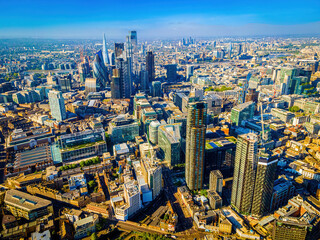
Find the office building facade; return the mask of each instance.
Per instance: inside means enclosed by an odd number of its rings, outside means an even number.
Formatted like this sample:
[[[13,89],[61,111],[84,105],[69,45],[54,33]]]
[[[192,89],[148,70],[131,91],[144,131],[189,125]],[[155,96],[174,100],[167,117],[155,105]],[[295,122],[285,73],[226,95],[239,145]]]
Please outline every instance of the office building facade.
[[[155,79],[155,70],[154,59],[154,55],[152,51],[148,51],[146,57],[146,70],[148,74],[148,82],[150,83],[154,81]]]
[[[216,191],[221,197],[222,192],[223,182],[223,177],[222,173],[218,170],[214,170],[210,172],[209,189]]]
[[[277,157],[263,151],[258,152],[258,136],[253,133],[241,135],[238,138],[235,160],[234,177],[232,188],[231,203],[241,214],[250,214],[256,216],[262,216],[270,210],[270,205],[272,197],[274,179],[278,160]]]
[[[165,65],[166,70],[166,74],[167,82],[171,83],[175,83],[177,80],[177,65],[175,64],[167,64],[169,65]]]
[[[186,131],[186,152],[185,171],[186,183],[190,190],[201,189],[203,184],[204,162],[205,144],[206,122],[207,110],[205,102],[190,102],[188,105],[187,128]]]
[[[99,91],[103,90],[108,82],[108,72],[103,59],[102,51],[101,50],[96,53],[93,64],[93,74],[96,79],[97,79],[97,83],[96,83],[98,91]]]
[[[65,106],[64,99],[61,92],[59,91],[50,91],[48,94],[50,108],[52,117],[56,119],[58,121],[62,121],[66,119],[67,117]]]

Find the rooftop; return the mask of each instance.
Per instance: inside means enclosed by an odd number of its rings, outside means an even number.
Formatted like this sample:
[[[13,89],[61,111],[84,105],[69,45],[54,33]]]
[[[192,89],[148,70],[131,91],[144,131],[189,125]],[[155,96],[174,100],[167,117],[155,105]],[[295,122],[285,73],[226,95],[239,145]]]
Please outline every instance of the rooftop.
[[[24,210],[28,211],[37,210],[35,209],[46,207],[52,204],[51,201],[40,198],[23,192],[16,190],[8,190],[5,196],[5,200],[4,200],[6,204],[14,205],[15,207],[24,209]]]

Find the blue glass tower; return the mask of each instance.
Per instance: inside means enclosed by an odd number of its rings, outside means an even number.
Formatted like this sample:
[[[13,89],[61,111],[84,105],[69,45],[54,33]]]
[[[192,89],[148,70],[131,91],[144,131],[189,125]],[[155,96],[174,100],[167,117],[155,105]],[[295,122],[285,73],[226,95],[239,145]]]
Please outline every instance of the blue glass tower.
[[[59,121],[65,120],[67,116],[66,115],[66,111],[65,106],[64,99],[61,92],[59,91],[50,91],[48,94],[50,108],[52,117]]]
[[[105,66],[109,66],[110,64],[109,56],[108,51],[108,49],[106,43],[106,38],[104,33],[103,40],[103,53],[102,51],[103,55],[103,59]]]
[[[103,56],[101,50],[100,50],[96,53],[95,58],[93,64],[93,70],[94,76],[97,80],[97,90],[102,90],[104,89],[106,84],[108,81],[108,72],[103,60]]]

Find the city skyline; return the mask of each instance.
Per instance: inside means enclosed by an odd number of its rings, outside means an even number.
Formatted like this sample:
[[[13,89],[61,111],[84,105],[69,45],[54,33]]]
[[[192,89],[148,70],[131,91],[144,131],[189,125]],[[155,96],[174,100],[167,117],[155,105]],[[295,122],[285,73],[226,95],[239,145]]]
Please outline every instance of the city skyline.
[[[97,1],[93,4],[82,1],[70,1],[66,2],[58,1],[50,4],[36,0],[37,1],[13,1],[0,3],[5,10],[0,17],[0,38],[19,38],[24,37],[31,38],[100,38],[103,32],[107,33],[107,39],[119,38],[132,29],[138,30],[140,39],[169,38],[177,38],[185,36],[202,37],[241,36],[266,35],[315,34],[320,34],[320,2],[313,0],[309,0],[302,5],[297,1],[271,1],[264,3],[249,1],[231,1],[227,4],[222,2],[202,1],[195,4],[191,1],[167,1],[155,2],[137,1],[133,3],[126,1],[120,3],[108,1]]]

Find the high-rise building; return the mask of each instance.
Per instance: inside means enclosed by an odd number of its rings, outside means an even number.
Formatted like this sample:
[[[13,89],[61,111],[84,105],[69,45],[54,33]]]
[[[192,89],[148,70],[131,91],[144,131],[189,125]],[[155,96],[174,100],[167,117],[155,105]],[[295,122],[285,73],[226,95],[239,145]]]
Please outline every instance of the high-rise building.
[[[251,133],[242,135],[238,136],[237,146],[235,160],[234,177],[232,189],[231,203],[236,209],[242,213],[251,213],[252,202],[254,189],[255,175],[257,164],[258,142],[258,135]]]
[[[115,58],[122,57],[122,55],[124,51],[124,43],[115,43]]]
[[[132,180],[124,184],[124,197],[126,201],[126,202],[129,206],[128,211],[128,216],[130,217],[140,209],[142,204],[141,205],[140,193],[138,185],[134,180]]]
[[[96,78],[86,78],[85,81],[85,90],[86,94],[90,93],[91,92],[95,92],[97,91]]]
[[[100,50],[96,53],[95,58],[93,64],[93,70],[94,76],[97,80],[97,90],[100,91],[104,89],[106,84],[108,81],[108,72],[106,66],[105,66],[101,50]]]
[[[90,67],[89,62],[87,57],[83,58],[83,59],[79,65],[79,70],[80,82],[83,83],[85,82],[85,78],[89,77],[90,75]]]
[[[185,171],[186,183],[190,190],[201,189],[203,184],[204,162],[205,145],[206,123],[207,110],[205,102],[190,102],[188,105],[187,128],[186,131],[186,150],[185,157],[186,155],[185,167]]]
[[[269,212],[273,193],[273,188],[277,166],[278,160],[278,156],[272,156],[266,152],[260,151],[256,174],[254,191],[252,208],[251,213],[252,215],[260,217]]]
[[[113,69],[113,74],[111,82],[111,98],[115,99],[119,99],[121,98],[120,85],[120,80],[119,69]]]
[[[269,211],[272,195],[275,172],[277,164],[277,156],[272,156],[268,153],[260,151],[258,155],[258,136],[252,132],[248,134],[245,134],[238,137],[235,161],[234,176],[231,199],[231,203],[240,213],[247,214],[251,214],[257,216],[261,216]]]
[[[148,131],[149,141],[153,144],[157,144],[158,142],[158,129],[160,125],[160,123],[157,119],[156,121],[152,121],[149,126],[149,133]]]
[[[159,165],[157,161],[155,161],[151,158],[143,158],[141,161],[141,168],[145,181],[148,185],[151,190],[152,188],[152,199],[155,199],[160,193],[162,189],[162,169],[160,163]]]
[[[166,71],[167,82],[173,83],[176,82],[177,78],[177,65],[175,64],[167,64],[169,65],[165,65]]]
[[[104,33],[103,40],[103,59],[105,66],[111,65],[110,64],[110,62],[108,50],[106,40],[105,34]]]
[[[194,67],[190,65],[187,65],[186,74],[186,80],[189,81],[191,76],[193,76],[193,73]]]
[[[246,93],[245,102],[249,102],[251,101],[257,103],[258,103],[259,97],[259,93],[260,92],[256,91],[256,89],[249,89],[247,95]]]
[[[155,97],[160,97],[162,96],[161,89],[161,82],[159,81],[153,81],[152,84],[152,96]]]
[[[222,192],[223,182],[223,177],[222,173],[218,170],[214,170],[210,172],[209,189],[216,191],[221,197]]]
[[[114,66],[115,64],[115,53],[114,52],[110,52],[109,55],[110,65]]]
[[[130,98],[131,94],[132,85],[131,76],[130,62],[129,59],[125,60],[122,58],[117,58],[116,62],[116,66],[119,71],[120,88],[120,98]]]
[[[61,121],[65,120],[67,116],[65,106],[64,99],[61,92],[59,91],[50,91],[48,94],[50,108],[52,117],[56,119],[57,121]]]
[[[249,83],[249,81],[252,75],[253,74],[249,73],[248,74],[244,82],[240,88],[238,103],[239,104],[240,104],[244,103],[246,99],[246,95],[248,91]]]
[[[243,120],[245,120],[252,119],[254,115],[255,105],[256,104],[252,101],[237,105],[236,107],[232,108],[231,113],[231,122],[237,126],[239,126]]]
[[[154,53],[153,55],[152,51],[148,51],[146,57],[146,70],[148,73],[148,79],[149,83],[153,82],[155,79],[155,74],[154,57]]]
[[[130,41],[132,46],[132,49],[134,53],[137,52],[137,43],[138,45],[137,38],[137,32],[135,31],[130,31],[129,34]]]
[[[70,91],[72,88],[72,78],[71,74],[67,74],[69,75],[59,76],[58,79],[59,86],[63,94],[64,93]]]
[[[180,163],[181,141],[182,141],[181,134],[181,129],[182,123],[172,123],[174,124],[169,124],[160,126],[158,129],[158,145],[160,149],[160,153],[163,160],[167,162],[169,166],[174,166]]]
[[[144,70],[143,70],[141,71],[140,72],[140,90],[141,90],[147,93],[149,92],[149,81],[148,72]]]
[[[238,49],[238,55],[241,55],[242,51],[242,44],[240,42]]]

